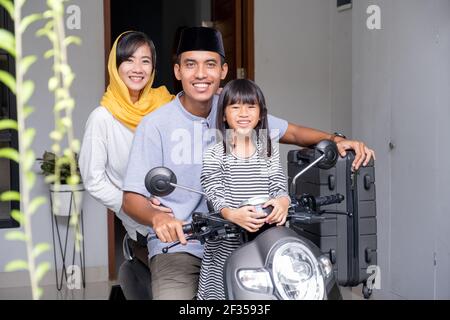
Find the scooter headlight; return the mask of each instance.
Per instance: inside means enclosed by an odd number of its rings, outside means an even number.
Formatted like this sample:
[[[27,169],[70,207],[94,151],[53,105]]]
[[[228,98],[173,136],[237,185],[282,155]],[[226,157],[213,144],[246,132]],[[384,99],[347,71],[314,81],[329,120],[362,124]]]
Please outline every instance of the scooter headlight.
[[[276,289],[283,299],[288,300],[319,300],[324,298],[324,280],[319,263],[312,251],[306,246],[299,242],[289,242],[281,245],[274,251],[273,258],[272,267],[274,283]]]

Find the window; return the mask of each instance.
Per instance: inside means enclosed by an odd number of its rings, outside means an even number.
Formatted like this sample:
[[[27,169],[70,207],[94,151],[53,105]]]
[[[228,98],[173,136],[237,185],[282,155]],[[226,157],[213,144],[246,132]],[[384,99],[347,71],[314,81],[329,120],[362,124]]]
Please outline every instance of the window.
[[[0,158],[0,194],[5,191],[12,190],[19,191],[19,169],[17,163],[6,159]],[[0,119],[16,119],[16,112],[15,97],[6,86],[0,83]],[[19,204],[15,202],[0,202],[0,228],[13,228],[19,226],[17,222],[11,218],[10,213],[12,209],[19,209]],[[9,147],[17,149],[18,145],[17,131],[7,130],[2,130],[0,133],[0,148]],[[0,49],[0,69],[5,70],[14,75],[14,59],[4,51]],[[3,7],[0,7],[0,28],[1,28],[13,31],[13,23],[8,14]]]

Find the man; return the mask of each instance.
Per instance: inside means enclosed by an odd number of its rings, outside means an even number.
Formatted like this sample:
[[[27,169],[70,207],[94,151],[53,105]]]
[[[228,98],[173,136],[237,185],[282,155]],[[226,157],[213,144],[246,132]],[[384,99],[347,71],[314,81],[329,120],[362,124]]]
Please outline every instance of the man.
[[[145,174],[151,169],[158,166],[167,166],[175,172],[179,184],[201,191],[200,177],[202,166],[202,154],[215,140],[211,138],[210,129],[215,129],[217,102],[218,98],[215,94],[228,71],[221,35],[215,29],[199,27],[185,29],[181,36],[177,52],[178,57],[174,67],[175,77],[182,82],[183,91],[177,95],[176,99],[145,117],[137,128],[130,155],[124,187],[123,210],[138,222],[151,227],[160,240],[153,240],[148,243],[153,296],[154,299],[193,299],[196,293],[203,249],[198,241],[187,241],[182,231],[182,225],[190,221],[192,212],[207,212],[207,206],[202,196],[178,189],[164,199],[148,201],[149,194],[144,185]],[[354,164],[355,169],[369,162],[374,153],[361,142],[348,140],[328,133],[295,125],[269,115],[269,127],[277,132],[281,142],[303,146],[309,146],[327,138],[336,141],[341,154],[345,154],[345,150],[354,149],[357,155]],[[167,254],[161,254],[161,250],[167,242],[172,242],[178,240],[184,244],[171,248]]]

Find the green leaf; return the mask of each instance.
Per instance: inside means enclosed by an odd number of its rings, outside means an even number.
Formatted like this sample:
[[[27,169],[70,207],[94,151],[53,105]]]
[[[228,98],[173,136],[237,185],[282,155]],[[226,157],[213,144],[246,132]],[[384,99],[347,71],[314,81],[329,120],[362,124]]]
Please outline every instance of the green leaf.
[[[49,244],[47,243],[38,243],[33,250],[33,257],[36,258],[43,253],[49,251],[51,248]]]
[[[44,181],[46,182],[44,183],[50,184],[55,182],[56,180],[56,176],[54,175],[49,175],[47,176],[46,176]]]
[[[27,150],[26,153],[25,158],[25,162],[23,163],[23,167],[25,171],[27,171],[31,169],[35,161],[35,155],[33,151],[31,150]]]
[[[3,119],[5,120],[0,120],[0,131],[3,130],[7,130],[11,129],[14,130],[18,130],[18,125],[16,121],[15,120],[7,119]]]
[[[77,175],[73,175],[68,178],[67,179],[67,184],[71,185],[75,185],[79,184],[80,180],[80,177]]]
[[[55,72],[59,72],[64,76],[66,76],[72,73],[72,70],[70,66],[66,64],[57,64],[59,65],[55,65],[54,68]]]
[[[24,114],[25,118],[26,118],[34,112],[34,108],[30,106],[26,106],[25,108],[24,106]]]
[[[53,92],[58,86],[59,85],[59,81],[57,77],[53,77],[49,79],[48,86],[49,91]]]
[[[15,48],[15,40],[14,35],[10,32],[6,30],[2,29],[0,29],[0,48],[3,49],[8,52],[11,56],[15,57],[16,53]]]
[[[18,210],[12,210],[11,213],[11,217],[15,220],[21,225],[24,223],[24,216],[22,212]]]
[[[26,235],[23,232],[19,231],[9,231],[11,232],[7,232],[5,236],[5,239],[11,241],[26,241],[27,239]]]
[[[65,109],[67,109],[72,110],[75,106],[75,100],[73,99],[65,99],[58,101],[55,105],[54,110],[57,111],[61,111]]]
[[[64,13],[64,7],[62,2],[61,1],[53,0],[47,0],[47,4],[50,8],[54,10],[56,14],[61,15],[65,14]]]
[[[56,154],[60,152],[61,150],[61,146],[60,148],[59,144],[56,143],[52,145],[52,151]]]
[[[16,191],[7,191],[1,194],[0,195],[0,201],[6,202],[13,201],[20,202],[20,193]]]
[[[71,144],[71,146],[72,150],[76,153],[79,153],[81,145],[79,140],[75,139],[74,139]]]
[[[2,148],[4,149],[0,149],[0,158],[4,158],[9,159],[18,163],[19,163],[19,154],[17,151],[17,150],[10,148]]]
[[[23,83],[22,94],[22,101],[25,105],[28,102],[32,95],[34,91],[35,86],[33,81],[29,80]]]
[[[36,36],[39,37],[45,36],[49,37],[50,31],[44,27],[44,28],[39,29],[36,33]]]
[[[72,126],[72,122],[71,118],[67,117],[62,118],[61,120],[63,124],[66,128],[70,128]]]
[[[4,7],[7,11],[12,19],[14,19],[14,8],[13,4],[11,0],[0,0],[0,5]]]
[[[43,14],[44,18],[52,18],[53,14],[54,13],[50,10],[46,10]]]
[[[25,149],[27,149],[30,147],[34,140],[34,138],[36,134],[36,130],[33,128],[28,128],[25,132],[23,136],[24,146]]]
[[[64,82],[67,87],[70,87],[72,84],[75,78],[75,75],[73,73],[69,73],[71,74],[66,75],[64,79]]]
[[[54,56],[55,54],[55,50],[53,49],[49,49],[51,50],[46,51],[44,55],[44,58],[47,59],[48,59]]]
[[[16,260],[8,263],[5,268],[5,272],[12,272],[22,270],[28,270],[28,264],[26,261],[22,260]]]
[[[72,44],[79,45],[82,43],[81,38],[74,36],[70,36],[65,39],[64,39],[63,43],[66,47]]]
[[[32,189],[35,183],[36,177],[36,175],[32,172],[30,171],[25,173],[25,182],[30,189]]]
[[[16,94],[16,81],[14,77],[9,73],[3,70],[0,70],[0,82],[2,82],[10,89],[12,93]]]
[[[19,29],[20,34],[24,33],[27,28],[33,23],[43,18],[42,14],[38,14],[37,13],[24,17],[22,20]]]
[[[61,141],[63,138],[63,134],[62,136],[61,132],[57,131],[52,131],[50,134],[50,138],[53,140],[57,141]]]
[[[21,66],[23,74],[24,75],[28,72],[29,68],[36,62],[37,58],[36,56],[28,56],[24,58],[23,57],[21,64]]]
[[[28,210],[28,214],[30,214],[30,215],[34,214],[39,207],[46,203],[46,198],[42,196],[40,197],[36,197],[38,198],[33,199],[29,206]]]
[[[44,262],[40,264],[39,264],[38,268],[37,266],[35,277],[36,275],[37,282],[40,282],[47,272],[50,270],[51,266],[49,262]]]

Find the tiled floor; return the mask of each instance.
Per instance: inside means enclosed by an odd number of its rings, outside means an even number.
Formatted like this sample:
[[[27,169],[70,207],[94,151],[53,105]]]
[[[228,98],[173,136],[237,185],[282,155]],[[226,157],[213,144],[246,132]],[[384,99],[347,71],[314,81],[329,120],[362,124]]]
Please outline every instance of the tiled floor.
[[[108,300],[111,289],[111,287],[114,283],[108,282],[99,282],[97,283],[87,283],[85,289],[79,290],[69,290],[65,288],[59,292],[54,285],[43,287],[44,292],[42,300]],[[0,288],[0,300],[27,300],[32,298],[30,288]],[[352,290],[348,288],[341,288],[341,292],[344,300],[363,300],[360,289],[356,288]]]
[[[112,283],[106,282],[98,282],[96,283],[87,283],[86,288],[78,290],[70,290],[65,287],[60,291],[58,291],[55,285],[42,287],[44,291],[42,300],[107,300],[109,297],[110,290]],[[31,289],[29,288],[0,288],[0,300],[28,300],[32,298]]]

